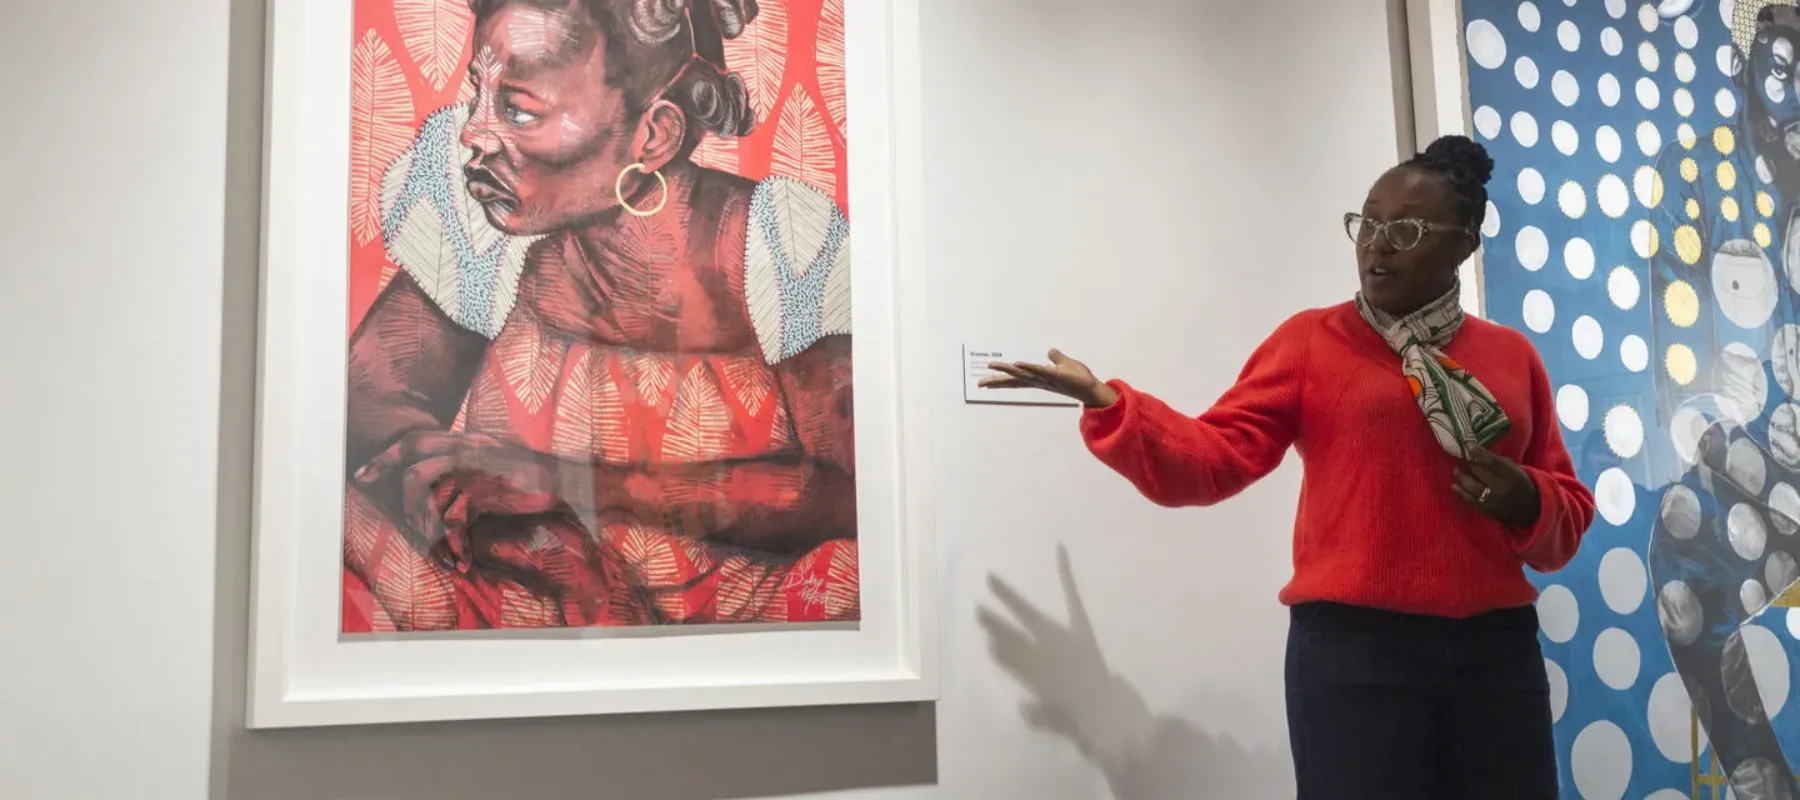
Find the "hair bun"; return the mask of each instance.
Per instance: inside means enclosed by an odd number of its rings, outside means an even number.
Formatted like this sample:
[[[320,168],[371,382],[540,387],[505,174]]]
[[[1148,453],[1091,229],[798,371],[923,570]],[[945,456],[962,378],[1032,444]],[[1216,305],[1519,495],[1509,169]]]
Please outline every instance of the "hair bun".
[[[710,6],[723,39],[734,39],[740,36],[748,24],[759,15],[760,9],[756,0],[710,0]]]
[[[745,83],[737,73],[724,73],[702,62],[689,68],[673,88],[678,104],[682,105],[702,130],[727,138],[746,136],[755,129],[755,116]]]
[[[660,45],[673,39],[682,30],[684,0],[632,0],[628,24],[634,37],[640,42],[650,45]]]
[[[1484,146],[1465,136],[1457,135],[1441,136],[1431,143],[1422,155],[1422,159],[1450,166],[1467,174],[1479,184],[1484,185],[1491,179],[1495,164]]]

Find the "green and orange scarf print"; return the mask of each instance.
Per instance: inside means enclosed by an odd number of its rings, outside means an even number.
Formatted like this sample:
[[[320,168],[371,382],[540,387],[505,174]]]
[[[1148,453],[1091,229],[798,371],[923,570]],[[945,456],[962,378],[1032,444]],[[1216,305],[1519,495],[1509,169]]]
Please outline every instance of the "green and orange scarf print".
[[[1502,407],[1480,381],[1443,352],[1465,320],[1465,313],[1460,304],[1460,287],[1454,287],[1445,296],[1404,317],[1396,317],[1370,305],[1358,294],[1355,302],[1363,318],[1378,332],[1401,359],[1402,371],[1435,438],[1450,455],[1463,460],[1471,459],[1474,449],[1488,446],[1505,434],[1511,425]]]

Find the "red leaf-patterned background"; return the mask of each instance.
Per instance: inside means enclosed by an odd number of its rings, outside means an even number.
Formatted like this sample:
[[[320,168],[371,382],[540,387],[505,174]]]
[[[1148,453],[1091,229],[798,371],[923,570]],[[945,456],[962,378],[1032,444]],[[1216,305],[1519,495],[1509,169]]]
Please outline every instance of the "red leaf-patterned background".
[[[465,76],[474,21],[465,0],[360,0],[356,3],[353,90],[349,325],[353,331],[395,270],[379,235],[381,181],[389,163],[401,154],[425,117],[468,96]],[[843,0],[760,0],[760,14],[739,38],[726,43],[727,68],[742,75],[757,111],[758,127],[748,136],[728,141],[708,136],[694,155],[696,163],[758,180],[776,174],[803,180],[835,197],[848,216],[844,122],[845,104],[843,22]]]

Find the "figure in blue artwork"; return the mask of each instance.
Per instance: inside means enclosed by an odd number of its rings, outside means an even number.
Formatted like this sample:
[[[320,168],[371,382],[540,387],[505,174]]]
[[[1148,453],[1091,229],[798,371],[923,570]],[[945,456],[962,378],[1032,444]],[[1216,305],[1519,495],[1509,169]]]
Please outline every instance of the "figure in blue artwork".
[[[1674,459],[1656,473],[1680,476],[1662,490],[1648,558],[1659,617],[1675,666],[1738,800],[1792,800],[1800,794],[1752,672],[1742,628],[1800,578],[1800,404],[1800,301],[1791,278],[1800,261],[1795,198],[1800,196],[1800,83],[1795,72],[1800,41],[1800,10],[1791,2],[1738,2],[1733,10],[1731,64],[1737,109],[1732,123],[1701,132],[1685,125],[1637,188],[1652,217],[1633,231],[1634,245],[1650,258],[1658,401],[1662,420],[1674,436]]]

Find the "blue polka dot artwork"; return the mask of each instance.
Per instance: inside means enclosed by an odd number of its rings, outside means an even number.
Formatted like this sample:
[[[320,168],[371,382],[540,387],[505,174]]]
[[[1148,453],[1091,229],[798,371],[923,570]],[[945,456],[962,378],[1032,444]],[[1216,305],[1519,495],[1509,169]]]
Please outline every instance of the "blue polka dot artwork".
[[[1483,234],[1485,306],[1488,317],[1531,335],[1554,380],[1557,416],[1582,478],[1595,492],[1599,515],[1574,562],[1556,574],[1535,575],[1564,797],[1586,800],[1800,800],[1800,709],[1788,710],[1800,628],[1800,355],[1800,11],[1791,0],[1464,0],[1462,14],[1473,135],[1498,162]]]

